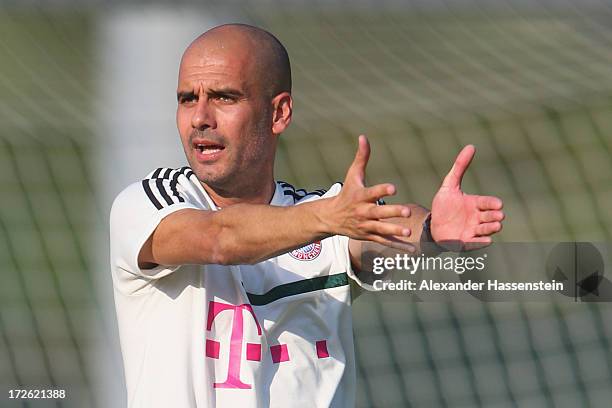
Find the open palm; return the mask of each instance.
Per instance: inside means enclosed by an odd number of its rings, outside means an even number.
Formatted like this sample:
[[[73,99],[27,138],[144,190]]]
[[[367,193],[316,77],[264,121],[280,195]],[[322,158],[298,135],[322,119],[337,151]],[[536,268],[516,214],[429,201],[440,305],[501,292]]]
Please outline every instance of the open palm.
[[[492,242],[491,236],[501,230],[504,217],[502,200],[497,197],[465,194],[461,189],[461,183],[463,176],[474,156],[475,152],[474,146],[468,145],[461,150],[457,157],[453,166],[433,199],[431,214],[431,235],[439,245],[453,250],[470,249],[487,245]]]

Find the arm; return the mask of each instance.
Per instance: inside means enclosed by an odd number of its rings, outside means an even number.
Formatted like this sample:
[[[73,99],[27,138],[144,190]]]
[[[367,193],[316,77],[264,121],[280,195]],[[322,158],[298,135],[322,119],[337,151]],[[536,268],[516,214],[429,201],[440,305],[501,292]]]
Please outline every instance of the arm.
[[[347,173],[341,193],[332,198],[290,207],[277,207],[266,205],[238,204],[216,212],[191,209],[179,210],[163,219],[140,250],[138,261],[140,267],[149,268],[160,265],[205,264],[239,264],[256,263],[308,243],[334,235],[343,235],[358,239],[362,239],[407,249],[409,244],[401,242],[395,238],[409,235],[410,231],[400,225],[380,220],[391,217],[408,217],[411,211],[403,205],[376,206],[376,200],[395,193],[395,187],[389,183],[368,187],[362,183],[369,154],[369,145],[365,137],[360,137],[358,150],[354,160]]]
[[[465,194],[461,189],[461,183],[463,176],[474,156],[475,150],[473,146],[467,145],[458,155],[453,166],[445,178],[432,203],[430,233],[423,232],[423,225],[430,213],[427,209],[415,205],[411,205],[412,216],[408,219],[393,219],[388,221],[397,223],[411,229],[413,234],[409,237],[401,237],[402,241],[413,242],[418,253],[424,253],[429,256],[435,256],[442,250],[459,251],[473,249],[489,245],[492,241],[491,236],[501,230],[504,217],[502,200],[496,197]],[[352,264],[356,271],[363,271],[362,256],[365,251],[379,253],[385,250],[384,246],[369,243],[365,244],[351,240],[348,245]]]

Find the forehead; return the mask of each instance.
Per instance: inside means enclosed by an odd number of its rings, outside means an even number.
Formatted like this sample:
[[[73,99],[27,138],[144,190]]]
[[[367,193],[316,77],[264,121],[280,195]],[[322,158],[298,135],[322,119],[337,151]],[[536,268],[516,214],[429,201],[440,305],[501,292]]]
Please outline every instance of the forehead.
[[[228,45],[218,44],[202,45],[188,49],[182,59],[179,71],[178,85],[180,89],[185,88],[192,88],[201,86],[208,87],[230,86],[235,87],[248,88],[256,81],[254,68],[251,57],[244,47],[232,47]]]

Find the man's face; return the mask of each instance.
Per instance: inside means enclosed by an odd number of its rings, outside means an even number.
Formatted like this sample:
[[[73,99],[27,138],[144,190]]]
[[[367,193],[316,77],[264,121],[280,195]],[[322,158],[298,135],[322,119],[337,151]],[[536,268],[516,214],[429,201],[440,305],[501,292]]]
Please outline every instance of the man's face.
[[[177,117],[177,124],[183,146],[190,166],[201,181],[212,187],[227,190],[249,181],[252,177],[263,176],[266,169],[271,170],[275,148],[271,128],[271,103],[265,96],[252,59],[243,47],[219,46],[213,43],[209,46],[201,46],[187,51],[181,63],[177,93],[178,100]]]

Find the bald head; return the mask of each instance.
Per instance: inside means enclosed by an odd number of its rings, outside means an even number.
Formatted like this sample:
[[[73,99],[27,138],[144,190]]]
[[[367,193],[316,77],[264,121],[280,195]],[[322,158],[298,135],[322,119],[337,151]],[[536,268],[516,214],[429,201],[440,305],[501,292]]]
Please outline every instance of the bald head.
[[[212,28],[195,39],[189,46],[183,55],[183,61],[194,54],[200,54],[208,50],[220,50],[245,56],[243,63],[248,65],[252,75],[257,78],[251,78],[262,87],[262,92],[270,98],[282,92],[291,92],[291,69],[288,54],[285,48],[275,36],[265,30],[245,24],[227,24]]]

